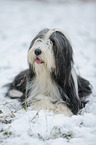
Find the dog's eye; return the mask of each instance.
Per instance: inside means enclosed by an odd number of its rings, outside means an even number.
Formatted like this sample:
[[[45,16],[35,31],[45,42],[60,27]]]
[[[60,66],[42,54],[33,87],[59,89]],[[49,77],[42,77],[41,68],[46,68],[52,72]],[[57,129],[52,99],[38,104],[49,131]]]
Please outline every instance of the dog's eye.
[[[53,45],[53,43],[54,42],[50,41],[50,44]]]
[[[47,43],[48,49],[51,49],[53,44],[52,42],[53,41],[47,40],[46,45]]]
[[[52,45],[52,41],[49,40],[45,43],[48,45]]]

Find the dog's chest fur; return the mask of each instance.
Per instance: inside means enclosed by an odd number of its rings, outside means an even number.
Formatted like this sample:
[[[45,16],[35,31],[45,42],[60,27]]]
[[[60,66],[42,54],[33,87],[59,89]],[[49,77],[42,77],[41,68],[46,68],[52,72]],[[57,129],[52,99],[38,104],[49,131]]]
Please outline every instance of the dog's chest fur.
[[[38,72],[36,72],[36,75],[34,79],[30,82],[29,83],[28,87],[30,90],[29,97],[30,101],[36,100],[40,100],[42,99],[38,97],[42,95],[43,95],[47,97],[48,96],[51,101],[55,101],[60,100],[60,95],[57,87],[55,83],[51,78],[50,74],[44,67],[41,72],[40,68],[41,69],[40,67],[38,70]]]
[[[32,106],[33,110],[42,110],[40,109],[52,111],[55,113],[62,113],[69,116],[72,114],[70,110],[66,105],[66,104],[63,103],[63,101],[60,96],[59,91],[56,84],[55,83],[52,79],[50,75],[50,73],[48,73],[46,69],[43,69],[43,72],[39,71],[34,79],[29,83],[28,87],[30,90],[29,96],[28,99],[29,103],[33,105]]]

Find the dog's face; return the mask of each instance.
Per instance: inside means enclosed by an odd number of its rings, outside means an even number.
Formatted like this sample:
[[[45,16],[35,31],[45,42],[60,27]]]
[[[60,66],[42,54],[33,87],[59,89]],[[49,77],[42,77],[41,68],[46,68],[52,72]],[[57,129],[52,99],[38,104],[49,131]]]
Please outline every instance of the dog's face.
[[[28,54],[28,62],[31,66],[32,64],[32,66],[36,73],[39,72],[45,71],[43,70],[45,69],[50,72],[52,72],[52,70],[54,70],[56,65],[55,64],[55,59],[53,49],[53,44],[49,37],[50,37],[50,35],[53,31],[51,32],[47,29],[45,29],[39,33],[33,40],[29,49]],[[47,30],[47,34],[46,32]]]
[[[28,53],[28,60],[29,66],[33,66],[32,67],[35,72],[35,73],[42,72],[44,69],[51,73],[53,73],[58,82],[63,83],[63,84],[67,82],[65,81],[68,81],[70,75],[71,69],[71,65],[73,60],[72,57],[72,50],[71,46],[69,42],[62,32],[55,29],[51,30],[47,29],[45,29],[38,33],[38,35],[32,40]],[[63,79],[60,79],[61,78]]]
[[[41,38],[37,38],[34,42],[34,43],[28,53],[28,60],[29,64],[30,64],[32,65],[34,70],[37,72],[37,70],[43,70],[43,68],[45,68],[49,71],[51,72],[53,68],[54,70],[55,66],[55,62],[52,46],[53,45],[52,42],[51,43],[50,39],[46,39],[46,37],[42,39]]]

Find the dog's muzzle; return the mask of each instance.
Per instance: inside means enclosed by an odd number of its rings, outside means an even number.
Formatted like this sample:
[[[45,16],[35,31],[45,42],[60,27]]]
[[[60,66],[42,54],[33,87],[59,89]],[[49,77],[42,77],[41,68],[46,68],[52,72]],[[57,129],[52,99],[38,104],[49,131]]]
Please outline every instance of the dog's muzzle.
[[[41,49],[38,48],[34,50],[34,53],[36,57],[35,62],[38,64],[44,63],[44,62],[40,57],[40,56],[42,53]]]
[[[34,52],[36,56],[39,56],[42,52],[38,47],[37,50],[36,48]]]

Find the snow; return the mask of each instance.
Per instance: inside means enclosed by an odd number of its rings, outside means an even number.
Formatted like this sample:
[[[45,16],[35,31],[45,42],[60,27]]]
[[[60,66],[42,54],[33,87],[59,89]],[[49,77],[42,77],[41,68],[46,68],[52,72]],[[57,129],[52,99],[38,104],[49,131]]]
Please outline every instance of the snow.
[[[96,2],[92,1],[60,0],[61,1],[55,0],[51,1],[51,0],[42,1],[38,0],[33,1],[31,0],[6,0],[8,1],[2,0],[4,1],[0,1],[0,145],[39,145],[87,145],[96,145],[96,88],[96,28]],[[31,41],[38,32],[45,27],[52,28],[58,28],[64,31],[66,35],[70,41],[73,47],[74,55],[75,67],[78,73],[90,81],[93,87],[93,94],[88,98],[89,102],[83,110],[81,115],[74,115],[71,117],[67,117],[62,114],[55,114],[52,112],[44,111],[42,110],[38,112],[31,110],[31,107],[27,108],[27,111],[22,108],[20,104],[17,100],[13,100],[4,97],[4,93],[6,92],[6,88],[2,88],[3,85],[11,81],[17,73],[24,69],[28,68],[27,59],[27,52]]]

